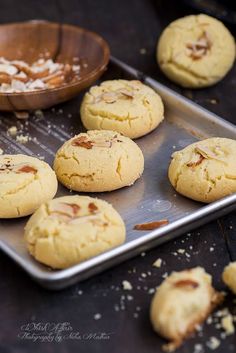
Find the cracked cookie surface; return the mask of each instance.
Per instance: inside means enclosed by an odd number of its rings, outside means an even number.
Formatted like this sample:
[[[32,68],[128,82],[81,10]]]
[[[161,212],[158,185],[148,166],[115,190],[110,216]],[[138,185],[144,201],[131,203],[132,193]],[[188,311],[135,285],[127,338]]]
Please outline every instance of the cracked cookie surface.
[[[57,179],[54,172],[48,164],[36,158],[25,155],[20,154],[16,155],[0,155],[0,218],[12,218],[25,216],[31,214],[44,202],[53,198],[57,190]]]
[[[31,217],[25,227],[25,239],[29,252],[36,260],[53,268],[58,269],[66,268],[72,266],[121,244],[125,241],[126,232],[124,222],[116,210],[108,203],[102,200],[85,196],[67,196],[54,199],[42,205]]]
[[[144,158],[141,150],[135,142],[128,138],[114,131],[102,131],[96,130],[80,134],[67,141],[56,153],[54,164],[54,169],[60,182],[68,188],[76,191],[89,192],[98,192],[109,191],[131,185],[141,176],[144,168]]]
[[[181,18],[171,23],[162,33],[158,42],[157,49],[157,58],[160,68],[170,79],[184,87],[194,88],[210,86],[223,78],[233,65],[235,58],[235,42],[233,37],[224,24],[216,19],[206,15],[201,14],[199,15],[192,15]]]
[[[112,130],[117,131],[131,138],[137,138],[145,135],[155,129],[163,119],[164,109],[162,101],[159,95],[154,90],[138,81],[132,80],[110,80],[108,81],[104,81],[101,85],[91,87],[89,91],[85,94],[81,107],[81,118],[84,125],[88,130],[98,129],[99,130]]]
[[[206,273],[204,269],[200,267],[196,267],[194,268],[178,272],[172,272],[163,282],[158,288],[152,300],[150,314],[153,327],[155,331],[170,341],[170,343],[165,346],[167,352],[173,351],[182,344],[183,340],[196,330],[198,325],[202,323],[216,306],[223,300],[223,294],[216,292],[211,283],[212,279],[210,275]]]
[[[236,192],[236,141],[231,139],[214,137],[191,144],[183,149],[183,150],[173,153],[171,162],[169,168],[168,174],[170,182],[177,192],[194,200],[209,203]]]

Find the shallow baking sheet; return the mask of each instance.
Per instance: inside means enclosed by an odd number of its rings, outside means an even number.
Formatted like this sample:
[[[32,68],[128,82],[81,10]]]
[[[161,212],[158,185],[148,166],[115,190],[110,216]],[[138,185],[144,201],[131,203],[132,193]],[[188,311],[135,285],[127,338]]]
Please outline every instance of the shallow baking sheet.
[[[192,201],[177,194],[168,182],[167,170],[171,155],[174,151],[182,148],[198,139],[206,138],[212,136],[218,136],[236,139],[236,127],[188,100],[134,69],[116,59],[112,58],[107,71],[101,80],[118,78],[139,79],[155,89],[162,96],[165,106],[165,120],[155,131],[144,137],[136,140],[145,155],[145,170],[143,176],[132,186],[108,193],[92,194],[110,202],[121,214],[126,224],[127,232],[127,240],[123,245],[66,270],[54,271],[38,263],[27,253],[23,239],[23,229],[28,217],[16,220],[0,220],[0,248],[22,267],[31,277],[45,287],[52,289],[62,289],[78,281],[82,280],[148,249],[170,240],[185,232],[190,230],[231,211],[236,208],[236,194],[232,195],[209,205],[205,205]],[[43,117],[39,112],[25,122],[14,119],[11,114],[3,113],[0,118],[0,147],[7,153],[22,153],[42,157],[51,164],[57,149],[67,139],[83,130],[79,117],[79,107],[82,94],[80,97],[60,107],[44,112]],[[132,230],[135,224],[156,220],[167,218],[170,224],[151,232]],[[31,139],[24,145],[17,142],[15,138],[8,135],[7,128],[16,124],[22,130],[22,135],[28,134]],[[57,196],[69,194],[67,190],[60,185]]]

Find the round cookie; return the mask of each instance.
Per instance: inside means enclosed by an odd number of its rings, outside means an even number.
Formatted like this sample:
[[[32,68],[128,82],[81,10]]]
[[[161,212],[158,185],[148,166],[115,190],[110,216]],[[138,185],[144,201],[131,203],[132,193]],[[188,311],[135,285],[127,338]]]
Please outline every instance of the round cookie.
[[[224,269],[222,276],[223,281],[231,290],[235,295],[236,293],[236,261],[228,264]]]
[[[177,192],[194,200],[209,203],[236,192],[236,141],[231,139],[215,137],[200,141],[192,144],[177,152],[172,155],[172,160],[170,164],[168,173],[170,182]]]
[[[142,152],[135,142],[128,138],[123,136],[116,132],[112,131],[99,131],[97,130],[79,134],[68,141],[57,151],[54,163],[54,169],[60,182],[68,188],[76,191],[89,192],[98,192],[109,191],[133,184],[142,174],[144,167],[144,160]]]
[[[67,196],[54,199],[42,205],[31,217],[25,227],[25,239],[29,252],[36,260],[53,268],[58,269],[66,268],[72,266],[121,244],[125,241],[125,226],[123,220],[117,212],[110,204],[105,201],[85,196]]]
[[[81,107],[81,118],[84,125],[88,130],[112,130],[117,131],[133,139],[143,136],[155,129],[163,119],[164,109],[162,101],[159,95],[154,90],[138,81],[132,80],[111,80],[109,81],[105,81],[99,86],[93,86],[85,95]]]
[[[235,42],[233,37],[224,24],[216,19],[201,13],[200,15],[192,15],[181,18],[171,23],[162,33],[158,42],[157,49],[157,59],[160,67],[167,77],[184,87],[195,88],[213,85],[224,77],[233,65],[235,58]]]
[[[179,272],[172,272],[163,282],[158,288],[152,300],[150,314],[151,320],[154,330],[165,338],[171,341],[166,347],[165,351],[171,352],[178,347],[186,337],[196,330],[197,326],[202,323],[214,308],[217,305],[221,302],[223,298],[221,294],[215,291],[211,284],[212,280],[210,275],[206,273],[204,269],[200,267],[190,269]]]
[[[44,202],[53,198],[57,190],[57,181],[55,173],[47,163],[36,158],[25,155],[20,154],[16,155],[0,155],[0,218],[12,218],[25,216],[31,214]]]

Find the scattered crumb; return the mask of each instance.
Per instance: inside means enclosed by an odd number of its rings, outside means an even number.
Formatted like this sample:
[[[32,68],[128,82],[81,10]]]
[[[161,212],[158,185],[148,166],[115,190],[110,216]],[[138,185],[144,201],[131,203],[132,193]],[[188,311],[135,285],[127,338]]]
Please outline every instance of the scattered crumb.
[[[102,315],[100,313],[97,313],[94,315],[94,319],[97,320],[101,319]]]
[[[209,316],[206,321],[207,324],[212,324],[213,320],[212,321],[212,316]]]
[[[141,277],[146,278],[147,276],[147,274],[145,273],[141,273]]]
[[[214,251],[214,247],[210,247],[209,251],[210,249],[210,252],[212,252]]]
[[[144,252],[143,252],[141,253],[141,257],[143,257],[147,254]]]
[[[22,144],[24,144],[28,142],[29,140],[29,136],[25,135],[21,135],[23,134],[19,135],[16,137],[16,141]]]
[[[204,352],[203,345],[201,344],[195,344],[194,347],[194,352],[192,353],[203,353]]]
[[[127,295],[127,299],[128,301],[132,301],[133,300],[133,296],[129,295]]]
[[[133,288],[130,282],[126,280],[124,280],[123,282],[122,280],[123,289],[126,290],[132,290]]]
[[[162,276],[162,278],[166,278],[168,275],[168,273],[166,271]]]
[[[135,313],[133,314],[134,318],[138,318],[139,314],[137,313]]]
[[[0,155],[2,155],[4,151],[0,148]]]
[[[162,264],[162,260],[163,259],[159,258],[151,265],[158,268],[160,268]]]
[[[220,345],[220,340],[217,338],[213,336],[207,341],[207,343],[206,344],[208,348],[211,348],[209,349],[213,350],[217,349]]]
[[[221,319],[221,324],[222,328],[225,330],[226,335],[230,335],[234,333],[235,331],[234,325],[233,322],[233,317],[229,312],[226,316]]]
[[[155,293],[155,289],[154,288],[150,288],[148,291],[148,294],[154,294]]]
[[[9,135],[14,136],[17,134],[17,130],[18,131],[16,126],[11,126],[10,129],[9,127],[7,131]]]
[[[36,110],[34,113],[37,118],[43,118],[44,116],[43,111],[41,110]]]
[[[79,295],[82,295],[84,293],[82,292],[84,291],[80,290],[78,292]]]
[[[140,54],[143,55],[144,55],[148,52],[147,51],[145,48],[141,48],[140,50]]]
[[[179,249],[176,251],[180,254],[184,254],[185,253],[185,249]]]

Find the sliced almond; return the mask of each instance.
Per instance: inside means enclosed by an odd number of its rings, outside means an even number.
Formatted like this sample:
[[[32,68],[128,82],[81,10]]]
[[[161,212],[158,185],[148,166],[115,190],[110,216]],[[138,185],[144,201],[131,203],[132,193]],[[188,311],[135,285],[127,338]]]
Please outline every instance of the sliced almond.
[[[77,138],[72,141],[72,146],[76,146],[81,147],[88,149],[92,149],[93,145],[91,141],[88,140],[86,136],[81,136]]]
[[[76,216],[80,208],[80,206],[76,204],[64,203],[63,204],[62,202],[55,205],[54,206],[52,210],[50,210],[50,215],[53,215],[60,218],[62,216],[66,217],[69,221],[69,219],[74,219]]]
[[[194,167],[200,165],[205,158],[205,157],[200,154],[199,157],[200,158],[196,161],[192,161],[191,163],[191,161],[187,163],[187,166],[190,167]]]
[[[205,56],[210,49],[211,49],[212,43],[207,32],[205,30],[202,35],[197,39],[199,40],[188,42],[186,44],[186,55],[190,56],[193,60],[197,60],[200,59]]]
[[[136,230],[153,230],[158,228],[164,225],[166,225],[170,222],[166,219],[162,219],[164,220],[161,220],[145,223],[135,225],[134,228]]]
[[[31,166],[27,165],[21,167],[15,172],[20,173],[31,173],[35,174],[37,173],[37,169]]]
[[[120,94],[124,96],[124,97],[129,99],[133,99],[134,95],[133,92],[126,89],[120,89],[119,92]]]
[[[73,224],[78,224],[92,222],[92,223],[95,222],[100,222],[98,223],[102,222],[100,218],[99,217],[100,213],[98,213],[94,215],[87,215],[79,217],[74,218],[70,220],[70,223]]]
[[[11,83],[11,79],[10,75],[9,75],[6,73],[0,72],[0,84],[4,83],[8,83],[7,84]]]
[[[92,202],[90,202],[88,206],[88,208],[91,213],[95,213],[98,209],[98,207]]]
[[[174,287],[181,288],[186,290],[193,289],[197,289],[195,288],[199,287],[199,283],[198,283],[195,281],[191,279],[183,279],[185,280],[180,280],[174,283]]]
[[[207,147],[205,146],[196,146],[195,149],[195,151],[204,157],[204,158],[209,159],[213,159],[217,160],[226,164],[226,163],[223,159],[218,156],[212,151]]]
[[[110,104],[116,102],[118,97],[117,94],[118,93],[112,92],[107,92],[103,93],[101,97],[103,101],[104,100],[106,103]]]
[[[73,214],[76,215],[77,215],[78,211],[80,210],[80,206],[78,204],[72,203],[62,203],[64,204],[72,209]]]

